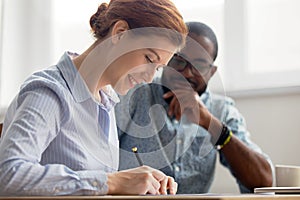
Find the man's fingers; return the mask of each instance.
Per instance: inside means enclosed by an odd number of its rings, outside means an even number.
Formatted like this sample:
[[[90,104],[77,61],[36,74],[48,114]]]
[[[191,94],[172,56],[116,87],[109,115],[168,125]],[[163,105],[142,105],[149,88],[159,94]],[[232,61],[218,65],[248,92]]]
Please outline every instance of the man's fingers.
[[[171,118],[175,113],[176,99],[177,98],[173,97],[169,105],[168,114]]]
[[[166,93],[163,95],[164,100],[165,99],[169,98],[175,95],[174,94],[174,93],[170,91]]]
[[[174,108],[174,112],[176,120],[178,120],[179,121],[181,117],[182,113],[180,104],[179,104],[177,100]]]

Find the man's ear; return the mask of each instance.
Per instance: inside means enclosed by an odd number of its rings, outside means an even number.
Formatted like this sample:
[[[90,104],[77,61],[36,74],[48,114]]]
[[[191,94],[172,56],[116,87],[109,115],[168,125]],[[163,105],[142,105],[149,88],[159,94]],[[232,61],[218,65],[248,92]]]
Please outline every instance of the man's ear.
[[[214,66],[211,67],[210,74],[210,78],[214,75],[217,70],[218,67],[214,65]]]
[[[127,22],[124,20],[120,20],[118,21],[114,24],[114,25],[112,29],[112,43],[115,44],[121,39],[124,34],[125,31],[129,30],[129,26]]]

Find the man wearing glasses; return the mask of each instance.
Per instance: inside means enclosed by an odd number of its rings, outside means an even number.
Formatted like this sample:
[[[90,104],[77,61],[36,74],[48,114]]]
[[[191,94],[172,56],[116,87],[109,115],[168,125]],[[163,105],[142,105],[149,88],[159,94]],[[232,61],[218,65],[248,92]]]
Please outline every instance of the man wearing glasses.
[[[220,155],[220,162],[227,167],[236,179],[242,193],[253,192],[253,188],[272,186],[273,178],[273,167],[270,159],[259,147],[250,140],[250,134],[246,128],[245,120],[234,105],[233,100],[223,95],[217,95],[210,92],[207,86],[209,81],[218,69],[214,64],[218,51],[218,44],[214,32],[205,24],[198,22],[188,22],[189,34],[185,48],[174,56],[163,70],[162,74],[149,85],[141,85],[126,96],[122,97],[121,101],[116,108],[116,114],[119,134],[120,148],[120,169],[135,168],[138,164],[131,152],[131,147],[136,147],[144,164],[160,169],[169,176],[173,176],[178,184],[178,193],[208,193],[214,176],[217,155]]]

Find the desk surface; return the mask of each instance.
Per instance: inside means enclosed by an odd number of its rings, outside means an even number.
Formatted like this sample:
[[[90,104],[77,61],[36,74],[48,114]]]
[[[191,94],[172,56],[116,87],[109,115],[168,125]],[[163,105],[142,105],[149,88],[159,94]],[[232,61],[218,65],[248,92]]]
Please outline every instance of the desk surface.
[[[249,200],[255,199],[271,200],[275,199],[276,200],[291,200],[300,199],[300,195],[258,195],[254,194],[246,195],[228,195],[208,194],[203,194],[199,195],[163,195],[153,196],[149,195],[143,196],[112,196],[108,195],[104,196],[66,196],[44,197],[37,196],[27,197],[0,197],[0,200],[51,200],[49,199],[58,200],[94,200],[135,200],[139,199],[152,200],[191,200],[189,199],[196,200],[205,200],[203,199],[212,200],[238,200],[236,199]]]

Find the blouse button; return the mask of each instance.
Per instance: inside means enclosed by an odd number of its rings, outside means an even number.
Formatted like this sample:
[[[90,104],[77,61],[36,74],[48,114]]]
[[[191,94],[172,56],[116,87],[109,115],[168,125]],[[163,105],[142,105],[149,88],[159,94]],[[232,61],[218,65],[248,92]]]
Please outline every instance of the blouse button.
[[[54,191],[55,194],[60,192],[61,191],[57,188],[55,188]]]
[[[179,172],[180,171],[180,167],[176,165],[174,167],[176,172]]]
[[[97,181],[93,181],[92,185],[95,187],[99,185],[98,184]]]

